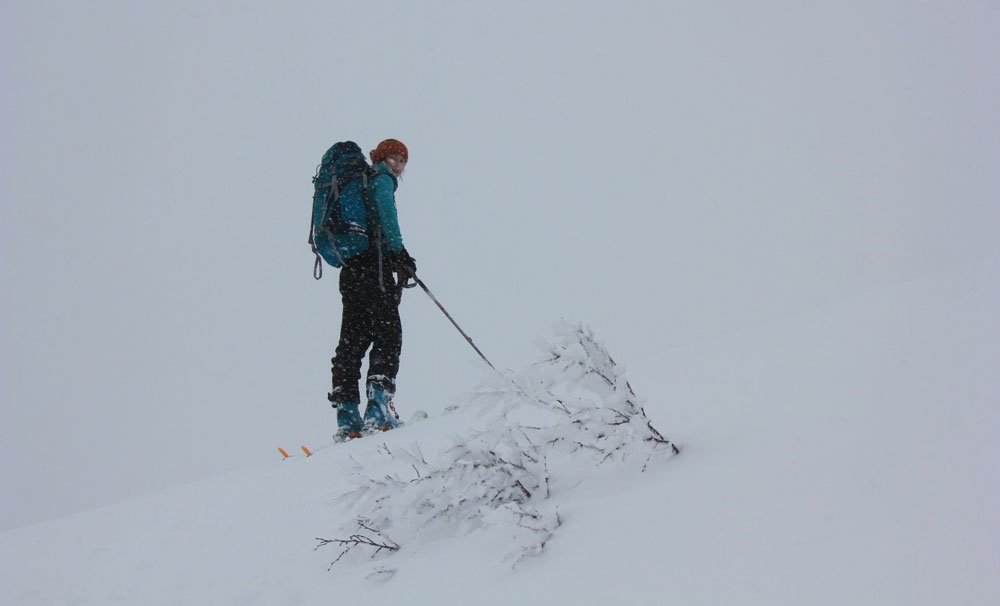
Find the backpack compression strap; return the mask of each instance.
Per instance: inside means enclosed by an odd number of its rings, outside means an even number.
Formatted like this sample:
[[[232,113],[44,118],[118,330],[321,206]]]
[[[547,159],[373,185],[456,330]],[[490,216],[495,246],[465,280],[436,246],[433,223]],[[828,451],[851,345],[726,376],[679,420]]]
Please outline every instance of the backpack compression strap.
[[[314,230],[312,221],[311,219],[310,225],[308,241],[315,256],[315,260],[313,273],[314,279],[318,280],[322,278],[322,260],[316,247],[314,237]]]

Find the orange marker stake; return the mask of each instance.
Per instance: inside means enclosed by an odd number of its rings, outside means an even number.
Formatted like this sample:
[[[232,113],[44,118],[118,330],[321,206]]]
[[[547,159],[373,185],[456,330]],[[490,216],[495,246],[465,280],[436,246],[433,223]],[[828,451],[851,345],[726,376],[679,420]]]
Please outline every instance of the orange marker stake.
[[[312,452],[304,445],[302,445],[301,448],[304,453],[305,453],[306,457],[308,457],[312,456]]]
[[[290,457],[290,456],[284,449],[279,447],[278,450],[281,455],[282,455],[283,459],[286,459]]]

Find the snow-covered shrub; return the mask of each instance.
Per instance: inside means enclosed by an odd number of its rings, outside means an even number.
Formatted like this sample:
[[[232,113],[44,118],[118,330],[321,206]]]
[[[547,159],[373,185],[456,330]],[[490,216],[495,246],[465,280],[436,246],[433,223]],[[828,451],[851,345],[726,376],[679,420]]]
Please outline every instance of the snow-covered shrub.
[[[334,543],[343,548],[338,560],[358,548],[371,556],[385,557],[405,548],[414,549],[422,541],[497,528],[513,531],[513,547],[508,555],[515,565],[525,556],[539,554],[562,523],[553,494],[570,491],[598,466],[639,461],[644,469],[654,457],[676,455],[680,449],[654,428],[619,366],[585,326],[564,323],[556,326],[556,339],[545,346],[546,358],[521,373],[503,373],[477,391],[466,408],[478,408],[482,422],[464,434],[452,436],[452,445],[428,460],[418,444],[408,448],[382,446],[390,464],[366,465],[356,463],[358,487],[342,498],[353,510],[367,512],[346,529],[347,539],[321,539],[321,546]]]

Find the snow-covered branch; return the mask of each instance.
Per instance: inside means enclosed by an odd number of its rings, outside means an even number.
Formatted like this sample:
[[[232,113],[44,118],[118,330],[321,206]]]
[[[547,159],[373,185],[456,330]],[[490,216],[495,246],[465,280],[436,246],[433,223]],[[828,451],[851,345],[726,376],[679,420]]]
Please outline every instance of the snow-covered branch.
[[[384,551],[399,552],[402,545],[417,546],[421,537],[455,536],[501,528],[513,533],[514,551],[509,555],[515,565],[528,556],[541,554],[563,522],[554,497],[561,496],[586,479],[595,467],[634,460],[642,462],[642,472],[656,458],[677,455],[681,449],[654,427],[624,373],[590,331],[581,325],[564,324],[557,327],[557,338],[546,347],[546,358],[520,374],[504,373],[480,388],[467,408],[478,407],[486,429],[474,428],[454,437],[452,446],[429,458],[418,446],[378,449],[391,465],[358,464],[358,488],[344,495],[341,501],[363,515],[365,532],[334,541],[346,547],[337,562],[353,547],[364,546],[375,550],[372,557]],[[384,530],[391,530],[398,543],[384,540]]]

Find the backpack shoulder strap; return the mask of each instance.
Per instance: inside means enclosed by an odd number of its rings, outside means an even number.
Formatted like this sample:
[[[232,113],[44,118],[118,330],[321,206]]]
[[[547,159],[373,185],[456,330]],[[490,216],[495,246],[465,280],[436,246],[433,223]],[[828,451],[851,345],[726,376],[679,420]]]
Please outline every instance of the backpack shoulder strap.
[[[382,292],[387,292],[383,268],[385,262],[382,238],[382,228],[378,211],[375,205],[371,188],[372,184],[378,175],[374,168],[369,166],[364,173],[364,196],[369,237],[377,253],[379,287]]]
[[[381,227],[377,210],[374,205],[374,202],[371,191],[371,187],[378,174],[373,167],[368,166],[364,172],[363,177],[363,186],[366,215],[370,233],[377,235],[381,234]]]

